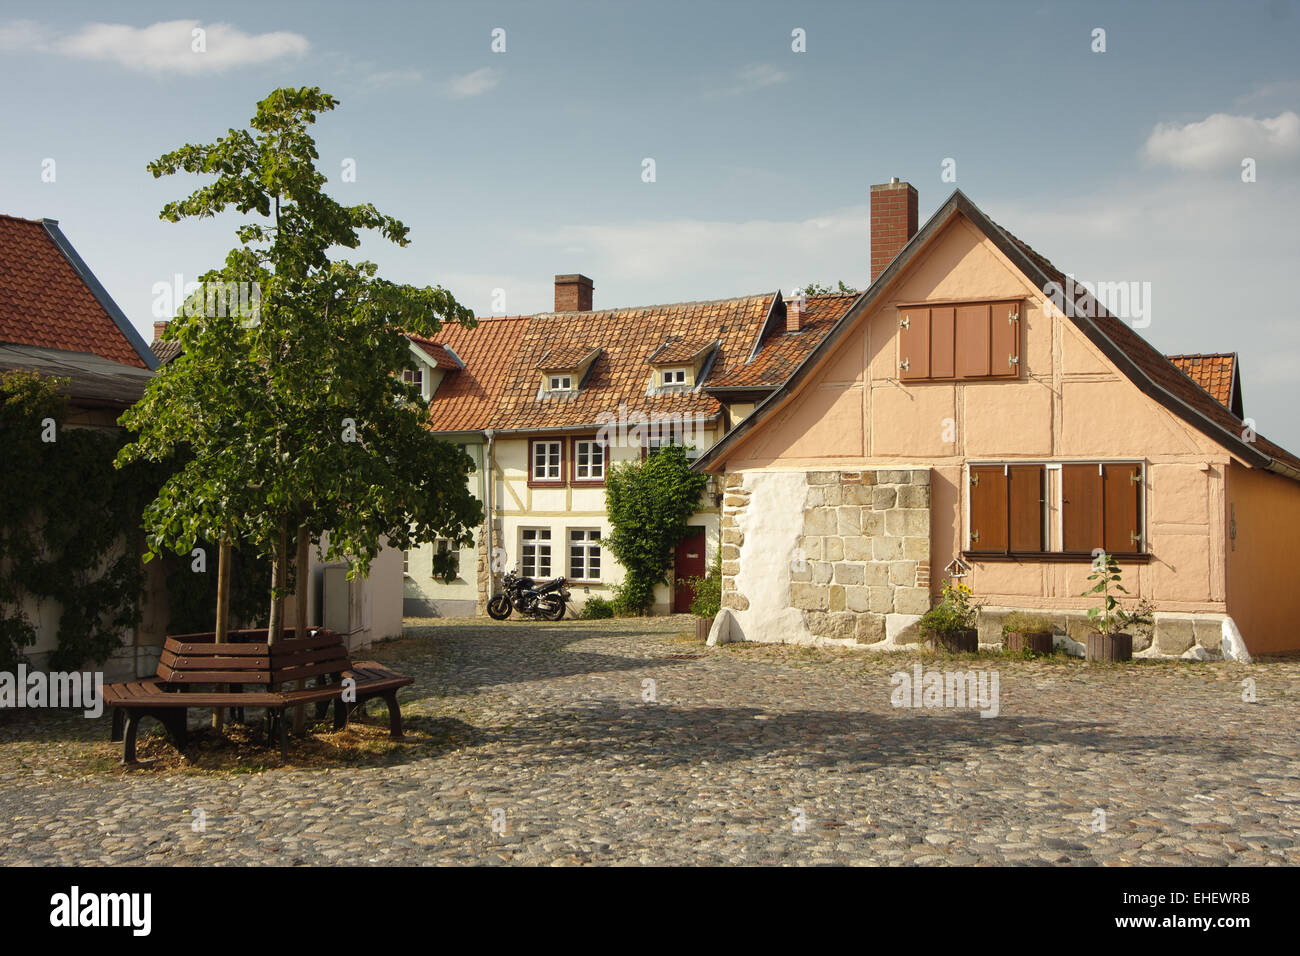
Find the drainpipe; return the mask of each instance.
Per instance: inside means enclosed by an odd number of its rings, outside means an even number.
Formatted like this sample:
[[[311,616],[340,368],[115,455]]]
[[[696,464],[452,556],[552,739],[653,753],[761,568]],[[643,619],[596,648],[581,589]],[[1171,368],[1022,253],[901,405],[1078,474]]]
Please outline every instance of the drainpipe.
[[[489,566],[489,600],[495,596],[495,579],[492,565],[493,557],[493,532],[494,528],[493,507],[493,465],[494,429],[487,429],[484,433],[486,439],[484,473],[484,496],[486,509],[487,531],[487,554]]]

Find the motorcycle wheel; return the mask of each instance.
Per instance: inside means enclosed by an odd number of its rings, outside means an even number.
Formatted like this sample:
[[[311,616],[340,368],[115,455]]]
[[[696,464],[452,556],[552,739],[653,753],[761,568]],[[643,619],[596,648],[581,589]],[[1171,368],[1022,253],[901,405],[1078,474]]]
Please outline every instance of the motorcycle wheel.
[[[557,601],[553,608],[549,608],[542,612],[543,619],[552,621],[559,621],[564,617],[566,609],[566,604],[561,601]]]
[[[487,611],[489,616],[495,620],[504,620],[509,618],[512,609],[509,600],[505,594],[498,594],[491,598],[487,605]]]

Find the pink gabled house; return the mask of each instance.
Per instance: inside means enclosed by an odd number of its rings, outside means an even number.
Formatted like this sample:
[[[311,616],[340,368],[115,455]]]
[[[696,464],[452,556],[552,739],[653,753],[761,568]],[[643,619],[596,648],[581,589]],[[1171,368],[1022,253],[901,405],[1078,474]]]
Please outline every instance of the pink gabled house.
[[[871,284],[787,380],[695,464],[726,479],[721,523],[726,624],[729,639],[858,643],[888,648],[918,640],[917,621],[937,597],[946,576],[956,571],[986,605],[980,641],[998,643],[1002,614],[1018,608],[1047,612],[1070,638],[1081,640],[1090,599],[1082,597],[1097,548],[1117,554],[1131,595],[1155,603],[1155,626],[1134,644],[1140,656],[1233,657],[1300,649],[1300,592],[1292,580],[1300,543],[1300,458],[1257,434],[1242,416],[1240,377],[1235,355],[1164,356],[1047,260],[956,191],[918,231],[915,189],[897,181],[872,188]]]

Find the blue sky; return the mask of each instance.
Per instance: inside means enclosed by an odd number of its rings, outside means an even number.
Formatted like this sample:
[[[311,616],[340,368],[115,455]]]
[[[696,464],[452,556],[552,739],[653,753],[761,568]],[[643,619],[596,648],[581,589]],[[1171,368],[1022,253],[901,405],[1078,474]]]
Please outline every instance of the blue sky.
[[[1288,290],[1300,256],[1300,1],[1266,0],[1256,3],[355,3],[1,3],[0,212],[55,219],[140,330],[149,331],[155,284],[179,273],[189,279],[220,261],[233,241],[233,218],[173,225],[157,220],[158,208],[198,184],[183,177],[153,181],[144,165],[166,150],[246,125],[256,101],[280,85],[318,85],[342,99],[316,126],[322,165],[339,199],[372,202],[411,226],[411,246],[362,248],[394,280],[442,284],[482,314],[491,312],[492,289],[504,289],[511,314],[550,309],[552,275],[580,271],[594,278],[596,307],[679,301],[793,288],[808,280],[866,285],[868,187],[896,175],[918,187],[923,220],[958,186],[997,220],[1081,280],[1151,282],[1151,323],[1142,333],[1163,351],[1240,351],[1246,411],[1261,432],[1300,451],[1300,424],[1292,413],[1300,374],[1300,307]],[[194,26],[206,30],[206,53],[188,49]],[[1242,158],[1256,159],[1256,182],[1242,183]],[[956,184],[940,180],[944,159],[956,160]],[[356,160],[356,182],[340,182],[343,160]],[[790,49],[795,28],[806,30],[806,53]],[[490,50],[496,28],[505,30],[506,51]],[[646,157],[655,160],[655,182],[641,181]],[[1096,28],[1105,30],[1105,53],[1092,51]],[[41,180],[44,160],[55,160],[54,182]]]

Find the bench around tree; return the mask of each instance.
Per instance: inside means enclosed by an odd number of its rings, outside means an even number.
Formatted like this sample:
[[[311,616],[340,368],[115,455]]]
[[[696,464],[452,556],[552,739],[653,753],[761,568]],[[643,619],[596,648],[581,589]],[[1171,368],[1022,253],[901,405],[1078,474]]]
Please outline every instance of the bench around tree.
[[[388,710],[391,736],[399,740],[403,733],[396,690],[414,681],[370,660],[353,662],[339,633],[313,627],[304,638],[287,637],[274,645],[253,638],[266,636],[264,630],[230,631],[228,643],[212,643],[212,633],[167,637],[160,657],[156,678],[108,685],[104,688],[104,703],[112,709],[111,741],[123,740],[123,764],[136,763],[136,738],[140,720],[151,716],[164,726],[178,750],[185,750],[188,734],[188,711],[190,707],[232,709],[241,720],[244,707],[267,709],[270,734],[279,738],[282,759],[287,758],[287,709],[313,703],[319,717],[333,701],[335,730],[346,726],[348,706],[382,697]]]

